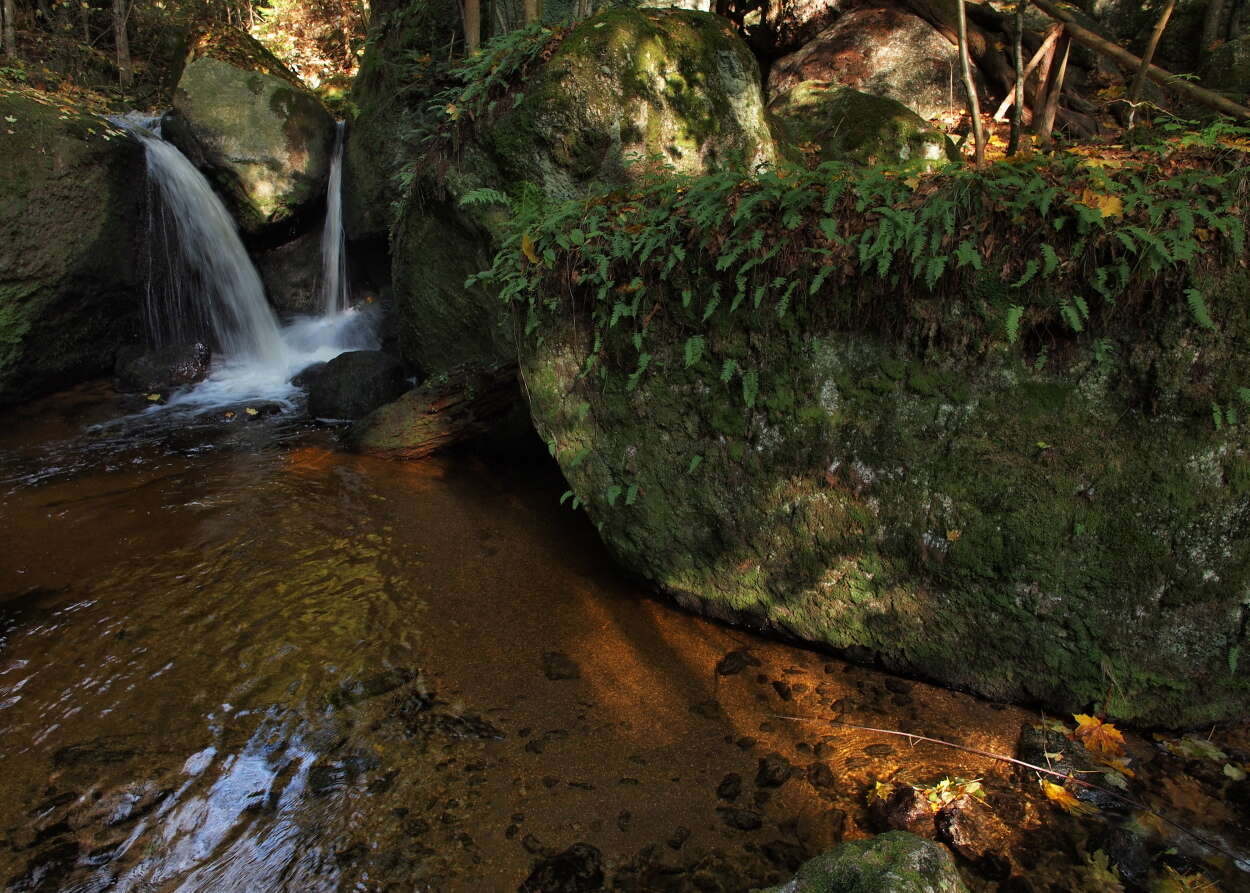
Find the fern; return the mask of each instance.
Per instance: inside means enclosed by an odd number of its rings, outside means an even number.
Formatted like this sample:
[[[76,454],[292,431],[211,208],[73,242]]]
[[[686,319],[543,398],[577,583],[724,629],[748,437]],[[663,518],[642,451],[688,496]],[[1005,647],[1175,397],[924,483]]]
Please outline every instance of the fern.
[[[1007,340],[1009,344],[1015,344],[1019,337],[1020,331],[1020,326],[1024,313],[1024,308],[1020,305],[1010,305],[1007,310],[1005,321],[1005,327]]]
[[[1209,314],[1205,299],[1201,291],[1195,288],[1187,288],[1185,292],[1187,304],[1196,323],[1202,328],[1209,330],[1215,330],[1216,326]]]

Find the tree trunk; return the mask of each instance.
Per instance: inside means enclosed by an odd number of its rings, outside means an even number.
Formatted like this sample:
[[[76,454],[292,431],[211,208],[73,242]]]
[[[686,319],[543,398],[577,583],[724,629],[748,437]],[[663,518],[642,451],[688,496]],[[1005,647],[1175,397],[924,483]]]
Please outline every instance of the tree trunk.
[[[1064,23],[1067,31],[1073,40],[1093,50],[1111,58],[1131,69],[1137,69],[1143,60],[1128,51],[1077,24],[1072,17],[1051,0],[1033,0],[1034,4],[1049,16]],[[1152,64],[1146,74],[1150,79],[1205,106],[1241,119],[1250,119],[1250,109],[1211,91],[1177,78],[1169,72]]]
[[[2,27],[3,35],[2,39],[4,54],[11,59],[17,59],[17,51],[15,27],[15,5],[14,0],[4,0],[0,10],[3,14],[2,19]]]
[[[1015,11],[1013,48],[1016,83],[1012,92],[1014,96],[1014,108],[1011,123],[1009,140],[1006,155],[1011,156],[1018,152],[1023,120],[1024,96],[1024,77],[1023,42],[1024,16],[1029,0],[1019,0]]]
[[[1008,108],[1017,100],[1013,97],[1019,96],[1019,105],[1023,110],[1026,105],[1026,97],[1024,92],[1027,88],[1027,80],[1052,50],[1062,32],[1062,25],[1055,23],[1047,32],[1041,44],[1023,70],[1022,77],[1018,77],[1013,85],[1013,89],[1009,92],[995,112],[994,118],[1001,121]],[[1032,119],[1028,116],[1026,108],[1024,120],[1027,122]]]
[[[541,14],[540,0],[524,0],[523,10],[524,24],[528,25],[536,22],[540,20]]]
[[[1223,17],[1223,13],[1228,0],[1209,0],[1204,16],[1200,41],[1200,52],[1209,52],[1213,44],[1220,39],[1221,32],[1220,27]]]
[[[465,35],[466,53],[476,52],[480,45],[481,37],[481,9],[480,0],[463,0],[463,22]]]
[[[990,35],[973,21],[966,24],[967,38],[966,42],[971,59],[990,80],[992,89],[1004,92],[1009,90],[1014,81],[1014,72],[1006,54],[1002,52],[999,37]],[[958,45],[959,21],[964,0],[906,0],[906,6],[935,27],[952,43]],[[998,15],[977,5],[977,15]],[[966,21],[967,12],[963,12]]]
[[[959,0],[957,21],[958,35],[958,47],[962,80],[967,96],[967,104],[974,134],[974,159],[976,166],[980,167],[984,162],[985,139],[976,87],[971,74],[971,63],[969,57],[967,41],[967,24],[964,0]]]
[[[91,44],[90,21],[90,15],[91,9],[89,3],[85,2],[80,2],[79,6],[80,12],[80,23],[82,31],[82,38],[84,43]]]
[[[1047,93],[1041,116],[1037,123],[1037,129],[1040,145],[1046,149],[1052,145],[1052,133],[1071,49],[1071,39],[1065,34],[1061,39],[1056,51],[1060,56],[1060,64]]]
[[[113,0],[113,19],[118,71],[119,75],[119,84],[123,90],[129,90],[133,84],[133,77],[127,33],[127,11],[126,0]]]
[[[1146,79],[1148,70],[1164,31],[1176,4],[1176,0],[1167,0],[1152,33],[1142,58],[1142,62],[1133,79],[1127,97],[1130,105],[1129,118],[1129,125],[1131,128],[1136,110],[1136,106]]]

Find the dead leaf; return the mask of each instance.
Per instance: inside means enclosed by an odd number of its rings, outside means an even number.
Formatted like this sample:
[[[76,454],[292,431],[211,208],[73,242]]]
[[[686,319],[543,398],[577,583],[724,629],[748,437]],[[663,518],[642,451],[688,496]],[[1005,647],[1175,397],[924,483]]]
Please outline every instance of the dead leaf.
[[[1097,209],[1103,217],[1118,217],[1123,215],[1123,201],[1117,196],[1095,192],[1087,188],[1081,192],[1080,202],[1089,207]]]
[[[1052,783],[1045,779],[1041,779],[1040,783],[1044,793],[1051,802],[1073,815],[1093,815],[1098,813],[1097,808],[1076,798],[1065,786]]]
[[[536,250],[535,244],[529,234],[527,233],[522,235],[521,246],[523,254],[531,263],[538,264],[540,260]]]
[[[1086,714],[1079,714],[1073,716],[1078,725],[1074,733],[1075,738],[1093,753],[1112,758],[1124,756],[1124,741],[1122,733],[1111,724],[1104,722],[1100,719]]]

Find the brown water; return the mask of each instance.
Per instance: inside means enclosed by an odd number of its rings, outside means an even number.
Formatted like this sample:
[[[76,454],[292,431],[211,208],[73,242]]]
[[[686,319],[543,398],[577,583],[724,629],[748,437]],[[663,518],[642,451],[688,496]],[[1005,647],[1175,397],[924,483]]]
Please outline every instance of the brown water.
[[[425,463],[392,463],[338,453],[329,434],[279,420],[88,427],[120,413],[107,391],[84,388],[0,418],[0,742],[0,880],[14,890],[515,890],[542,856],[582,841],[601,850],[608,886],[628,890],[743,890],[784,879],[800,858],[870,830],[865,797],[876,780],[935,781],[945,775],[984,778],[999,824],[1011,828],[1010,889],[1078,889],[1089,828],[1046,804],[1001,762],[829,724],[832,717],[939,737],[1010,755],[1032,713],[892,677],[682,614],[623,581],[580,516],[557,506],[558,479],[465,457]],[[779,787],[756,783],[759,760],[772,752],[794,764],[793,776]],[[726,653],[747,648],[756,663],[728,676],[714,669]],[[1221,831],[1235,834],[1242,819],[1233,811]],[[996,884],[972,873],[973,885],[992,890]]]

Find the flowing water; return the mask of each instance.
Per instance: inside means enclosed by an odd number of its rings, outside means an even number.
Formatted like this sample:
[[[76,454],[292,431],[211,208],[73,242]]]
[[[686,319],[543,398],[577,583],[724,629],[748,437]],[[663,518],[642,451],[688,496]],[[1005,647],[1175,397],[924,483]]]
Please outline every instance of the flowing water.
[[[327,188],[327,208],[321,243],[322,269],[320,283],[323,311],[326,316],[332,316],[343,311],[348,305],[348,292],[346,244],[342,218],[342,170],[345,124],[341,121],[336,124],[336,135]]]
[[[834,719],[925,734],[1008,755],[1035,714],[884,674],[677,612],[623,580],[580,515],[558,506],[559,481],[553,471],[464,456],[423,463],[390,462],[340,453],[328,434],[288,415],[189,424],[168,413],[126,418],[106,389],[85,387],[0,417],[0,736],[6,753],[0,780],[0,882],[12,890],[382,890],[513,891],[545,855],[583,842],[598,849],[611,890],[740,890],[783,879],[802,857],[873,830],[866,801],[877,781],[981,777],[990,795],[984,812],[1015,836],[994,842],[1017,890],[1074,890],[1105,823],[1056,811],[1005,764],[974,755],[838,726]],[[1246,820],[1191,780],[1180,790],[1192,810],[1221,809],[1224,830]],[[760,760],[792,764],[788,780],[765,779]],[[1158,767],[1152,743],[1131,739],[1134,754]],[[998,888],[971,869],[978,890]]]

